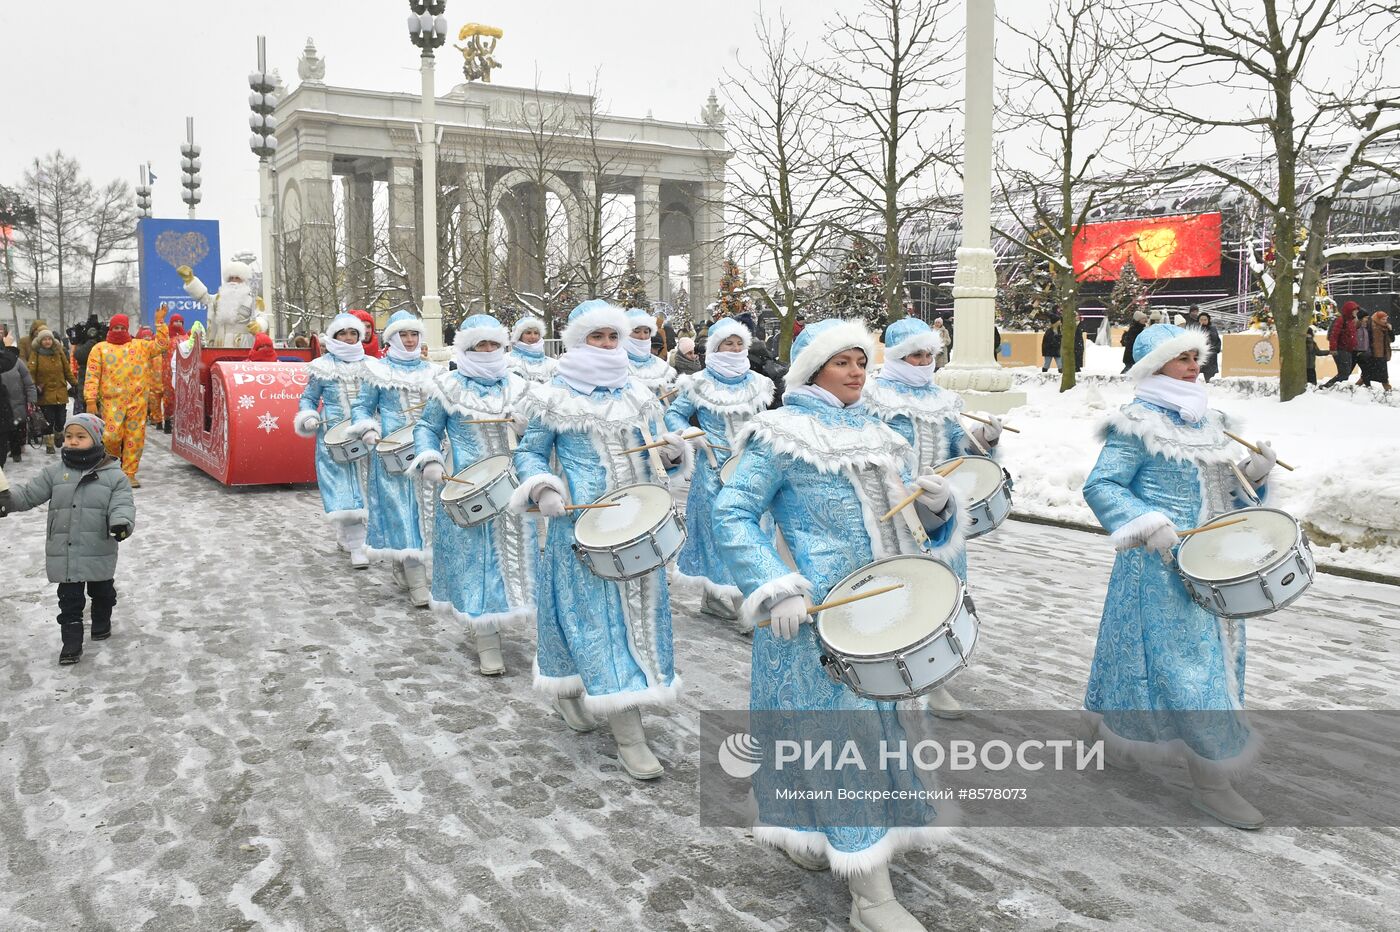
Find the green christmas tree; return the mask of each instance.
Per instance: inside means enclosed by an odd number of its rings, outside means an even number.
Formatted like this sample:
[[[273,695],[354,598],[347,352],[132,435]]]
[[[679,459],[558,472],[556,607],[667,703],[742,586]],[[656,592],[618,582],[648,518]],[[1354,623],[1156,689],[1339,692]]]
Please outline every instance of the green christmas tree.
[[[645,285],[637,268],[634,252],[628,258],[626,269],[619,283],[614,296],[617,303],[624,308],[639,308],[645,310],[651,310],[651,303],[646,293]]]
[[[746,301],[743,291],[745,284],[745,278],[741,269],[730,255],[724,260],[718,297],[719,311],[725,315],[732,316],[743,312]]]
[[[886,308],[882,293],[882,280],[874,250],[869,242],[862,238],[855,238],[847,257],[836,273],[828,303],[835,314],[844,318],[857,318],[864,322],[867,327],[877,332],[881,332],[888,322]]]
[[[1148,287],[1141,279],[1133,262],[1129,261],[1123,265],[1118,278],[1111,289],[1107,302],[1111,315],[1111,322],[1126,324],[1130,322],[1134,311],[1141,309],[1146,310]]]

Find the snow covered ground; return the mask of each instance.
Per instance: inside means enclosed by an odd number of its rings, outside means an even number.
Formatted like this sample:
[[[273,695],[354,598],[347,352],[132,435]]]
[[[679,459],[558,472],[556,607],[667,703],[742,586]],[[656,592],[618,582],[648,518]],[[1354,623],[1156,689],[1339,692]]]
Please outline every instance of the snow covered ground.
[[[688,686],[678,707],[645,718],[667,776],[647,785],[621,775],[607,734],[572,735],[530,687],[533,630],[506,635],[507,677],[480,678],[460,627],[407,608],[382,566],[357,574],[335,550],[314,489],[226,490],[168,453],[168,439],[156,433],[147,449],[135,536],[122,545],[115,633],[74,667],[58,668],[53,587],[43,579],[42,513],[0,520],[0,930],[168,930],[821,930],[845,928],[847,893],[827,875],[803,872],[737,830],[706,827],[697,820],[698,711],[747,707],[749,641],[697,613],[693,596],[677,599],[677,666]],[[895,888],[928,927],[953,930],[1387,929],[1400,909],[1400,833],[1393,829],[990,829],[966,826],[948,846],[899,858]],[[954,688],[974,708],[1074,709],[1081,698],[1112,552],[1104,537],[1013,522],[972,547],[973,582],[984,621],[978,658]],[[1393,707],[1398,589],[1323,575],[1293,608],[1250,625],[1249,702],[1260,709]],[[1183,826],[1197,824],[1178,768],[1120,776],[1179,805]],[[47,459],[40,453],[7,473],[22,482]],[[974,737],[977,719],[938,726]],[[1279,433],[1285,457],[1309,455]]]
[[[1235,419],[1246,439],[1268,439],[1281,458],[1297,468],[1293,473],[1278,467],[1272,475],[1270,505],[1287,511],[1304,523],[1318,559],[1323,563],[1400,575],[1400,393],[1361,389],[1313,391],[1284,405],[1277,401],[1275,385],[1248,379],[1229,379],[1211,384],[1211,403]],[[1088,345],[1085,381],[1069,393],[1060,393],[1058,373],[1043,375],[1036,369],[1017,369],[1018,387],[1029,395],[1027,405],[1012,412],[1008,420],[1023,433],[1004,435],[1002,458],[1015,479],[1015,508],[1018,512],[1097,524],[1080,492],[1102,446],[1096,434],[1106,414],[1132,399],[1128,380],[1115,378],[1121,369],[1121,348]]]

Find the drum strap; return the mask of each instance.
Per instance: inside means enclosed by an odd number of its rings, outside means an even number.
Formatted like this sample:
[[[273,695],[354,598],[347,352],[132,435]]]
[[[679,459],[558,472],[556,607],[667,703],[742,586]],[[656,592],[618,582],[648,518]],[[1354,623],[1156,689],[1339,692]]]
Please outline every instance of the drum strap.
[[[662,461],[659,447],[654,447],[644,453],[649,457],[657,482],[669,486],[669,477]],[[643,439],[643,444],[650,444],[656,441],[656,436],[650,431],[650,426],[644,418],[639,426],[639,431]]]

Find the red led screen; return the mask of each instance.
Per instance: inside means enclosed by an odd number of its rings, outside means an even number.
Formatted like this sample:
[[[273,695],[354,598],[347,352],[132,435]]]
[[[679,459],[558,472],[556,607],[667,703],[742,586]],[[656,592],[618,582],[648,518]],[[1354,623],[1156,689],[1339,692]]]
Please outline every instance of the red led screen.
[[[1142,279],[1188,278],[1218,276],[1221,270],[1221,213],[1208,213],[1188,216],[1159,217],[1091,224],[1082,228],[1075,240],[1072,259],[1076,271],[1084,281],[1109,281],[1117,279],[1125,263],[1131,261]]]

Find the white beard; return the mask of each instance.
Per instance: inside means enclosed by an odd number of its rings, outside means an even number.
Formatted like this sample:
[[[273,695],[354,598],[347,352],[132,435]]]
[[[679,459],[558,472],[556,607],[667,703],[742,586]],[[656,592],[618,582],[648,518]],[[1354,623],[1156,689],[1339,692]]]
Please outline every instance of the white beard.
[[[254,297],[249,284],[241,282],[226,282],[221,287],[212,306],[210,316],[211,346],[242,346],[251,345],[251,338],[246,328],[254,313]]]

